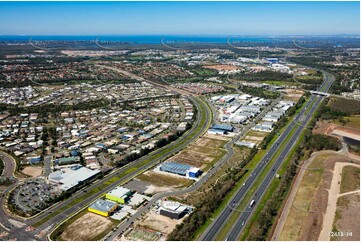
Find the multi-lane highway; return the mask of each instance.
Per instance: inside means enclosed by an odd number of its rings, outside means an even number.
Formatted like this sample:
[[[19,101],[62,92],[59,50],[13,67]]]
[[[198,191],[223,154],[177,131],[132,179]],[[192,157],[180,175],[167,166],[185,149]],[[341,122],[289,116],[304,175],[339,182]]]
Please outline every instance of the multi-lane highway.
[[[262,159],[244,184],[234,195],[231,200],[231,202],[213,222],[201,237],[200,239],[209,241],[214,240],[225,225],[227,220],[238,207],[241,203],[246,204],[246,208],[242,212],[237,221],[233,226],[226,239],[229,240],[237,240],[238,237],[252,213],[257,206],[257,203],[266,191],[277,171],[286,158],[291,149],[298,139],[302,131],[307,125],[315,111],[323,99],[323,97],[312,95],[304,107],[294,120],[278,138],[267,153]],[[243,201],[244,198],[253,186],[255,182],[259,177],[261,173],[265,168],[270,160],[276,158],[276,161],[269,170],[257,191],[254,192],[250,201]],[[324,72],[325,80],[319,91],[327,92],[334,80],[334,77],[328,73]],[[279,156],[275,157],[280,146],[285,145]],[[294,132],[291,138],[287,141],[287,137],[293,132]],[[254,201],[250,207],[250,205],[252,200]]]

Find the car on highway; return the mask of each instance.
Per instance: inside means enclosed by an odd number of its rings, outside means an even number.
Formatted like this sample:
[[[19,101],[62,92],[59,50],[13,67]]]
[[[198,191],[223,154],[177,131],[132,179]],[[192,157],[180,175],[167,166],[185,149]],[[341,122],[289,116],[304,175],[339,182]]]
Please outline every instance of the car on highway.
[[[255,202],[255,200],[252,200],[250,203],[249,208],[252,208],[254,206]]]

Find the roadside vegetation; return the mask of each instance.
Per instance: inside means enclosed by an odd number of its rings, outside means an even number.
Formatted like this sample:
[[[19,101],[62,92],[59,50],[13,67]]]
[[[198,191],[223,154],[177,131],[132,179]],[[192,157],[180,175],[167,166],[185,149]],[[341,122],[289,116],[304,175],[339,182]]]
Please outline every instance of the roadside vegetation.
[[[244,81],[251,81],[249,82],[255,81],[260,82],[267,81],[271,81],[278,80],[284,82],[293,82],[293,77],[291,74],[278,72],[269,70],[265,70],[267,71],[262,71],[254,73],[239,73],[235,74],[230,77],[232,79]]]
[[[279,97],[280,95],[280,93],[278,92],[268,90],[264,88],[258,87],[240,86],[240,90],[245,93],[250,95],[259,97],[267,99],[275,99]]]

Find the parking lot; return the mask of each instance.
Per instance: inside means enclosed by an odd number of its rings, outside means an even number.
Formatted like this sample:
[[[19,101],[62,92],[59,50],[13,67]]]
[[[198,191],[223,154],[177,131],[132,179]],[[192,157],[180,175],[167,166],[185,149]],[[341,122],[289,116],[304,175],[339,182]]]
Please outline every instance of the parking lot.
[[[43,210],[45,208],[50,204],[51,204],[51,200],[61,193],[53,186],[48,184],[44,180],[40,179],[31,179],[20,185],[14,190],[11,200],[15,205],[16,209],[18,209],[25,213],[30,213]]]

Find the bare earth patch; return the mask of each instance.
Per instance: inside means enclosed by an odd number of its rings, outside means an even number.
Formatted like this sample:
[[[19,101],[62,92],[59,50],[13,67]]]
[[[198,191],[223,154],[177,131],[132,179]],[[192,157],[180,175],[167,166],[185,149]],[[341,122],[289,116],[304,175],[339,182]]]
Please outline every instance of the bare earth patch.
[[[108,218],[92,213],[88,212],[76,220],[65,229],[61,236],[62,240],[75,241],[85,241],[94,240],[95,237],[101,234],[111,227],[114,223]]]
[[[197,167],[203,170],[210,164],[213,163],[224,155],[225,151],[223,147],[226,142],[231,139],[228,137],[212,136],[206,135],[196,141],[196,142],[169,159],[167,160],[171,161],[178,162],[186,164]]]
[[[333,232],[331,240],[354,241],[360,241],[360,193],[352,193],[354,194],[345,195],[338,198],[337,204],[337,208],[334,222],[333,227]],[[343,234],[338,234],[336,231],[343,232]]]
[[[30,166],[25,167],[22,171],[22,173],[23,173],[29,176],[34,177],[39,177],[42,173],[42,168],[40,167]]]
[[[347,127],[340,125],[336,124],[327,122],[325,121],[318,121],[316,125],[314,129],[313,128],[313,133],[320,134],[333,135],[331,134],[335,131],[339,131],[351,134],[352,135],[360,136],[359,135],[360,130],[349,127]]]
[[[150,183],[155,186],[160,187],[171,187],[176,188],[186,186],[193,182],[187,178],[183,178],[178,176],[165,173],[158,173],[152,170],[150,170],[138,176],[137,175],[137,179]]]
[[[236,70],[240,69],[236,66],[230,65],[209,65],[207,66],[202,66],[205,68],[214,69],[218,71],[224,71],[232,70]]]
[[[296,102],[301,98],[304,93],[303,91],[292,89],[286,89],[282,91],[285,93],[284,98],[284,100],[288,101],[292,101]]]
[[[183,221],[186,216],[181,219],[177,220],[169,218],[165,216],[157,214],[152,211],[147,214],[145,218],[139,222],[139,225],[143,227],[149,228],[153,230],[158,231],[166,235],[170,234],[175,228],[177,224],[179,224]]]

